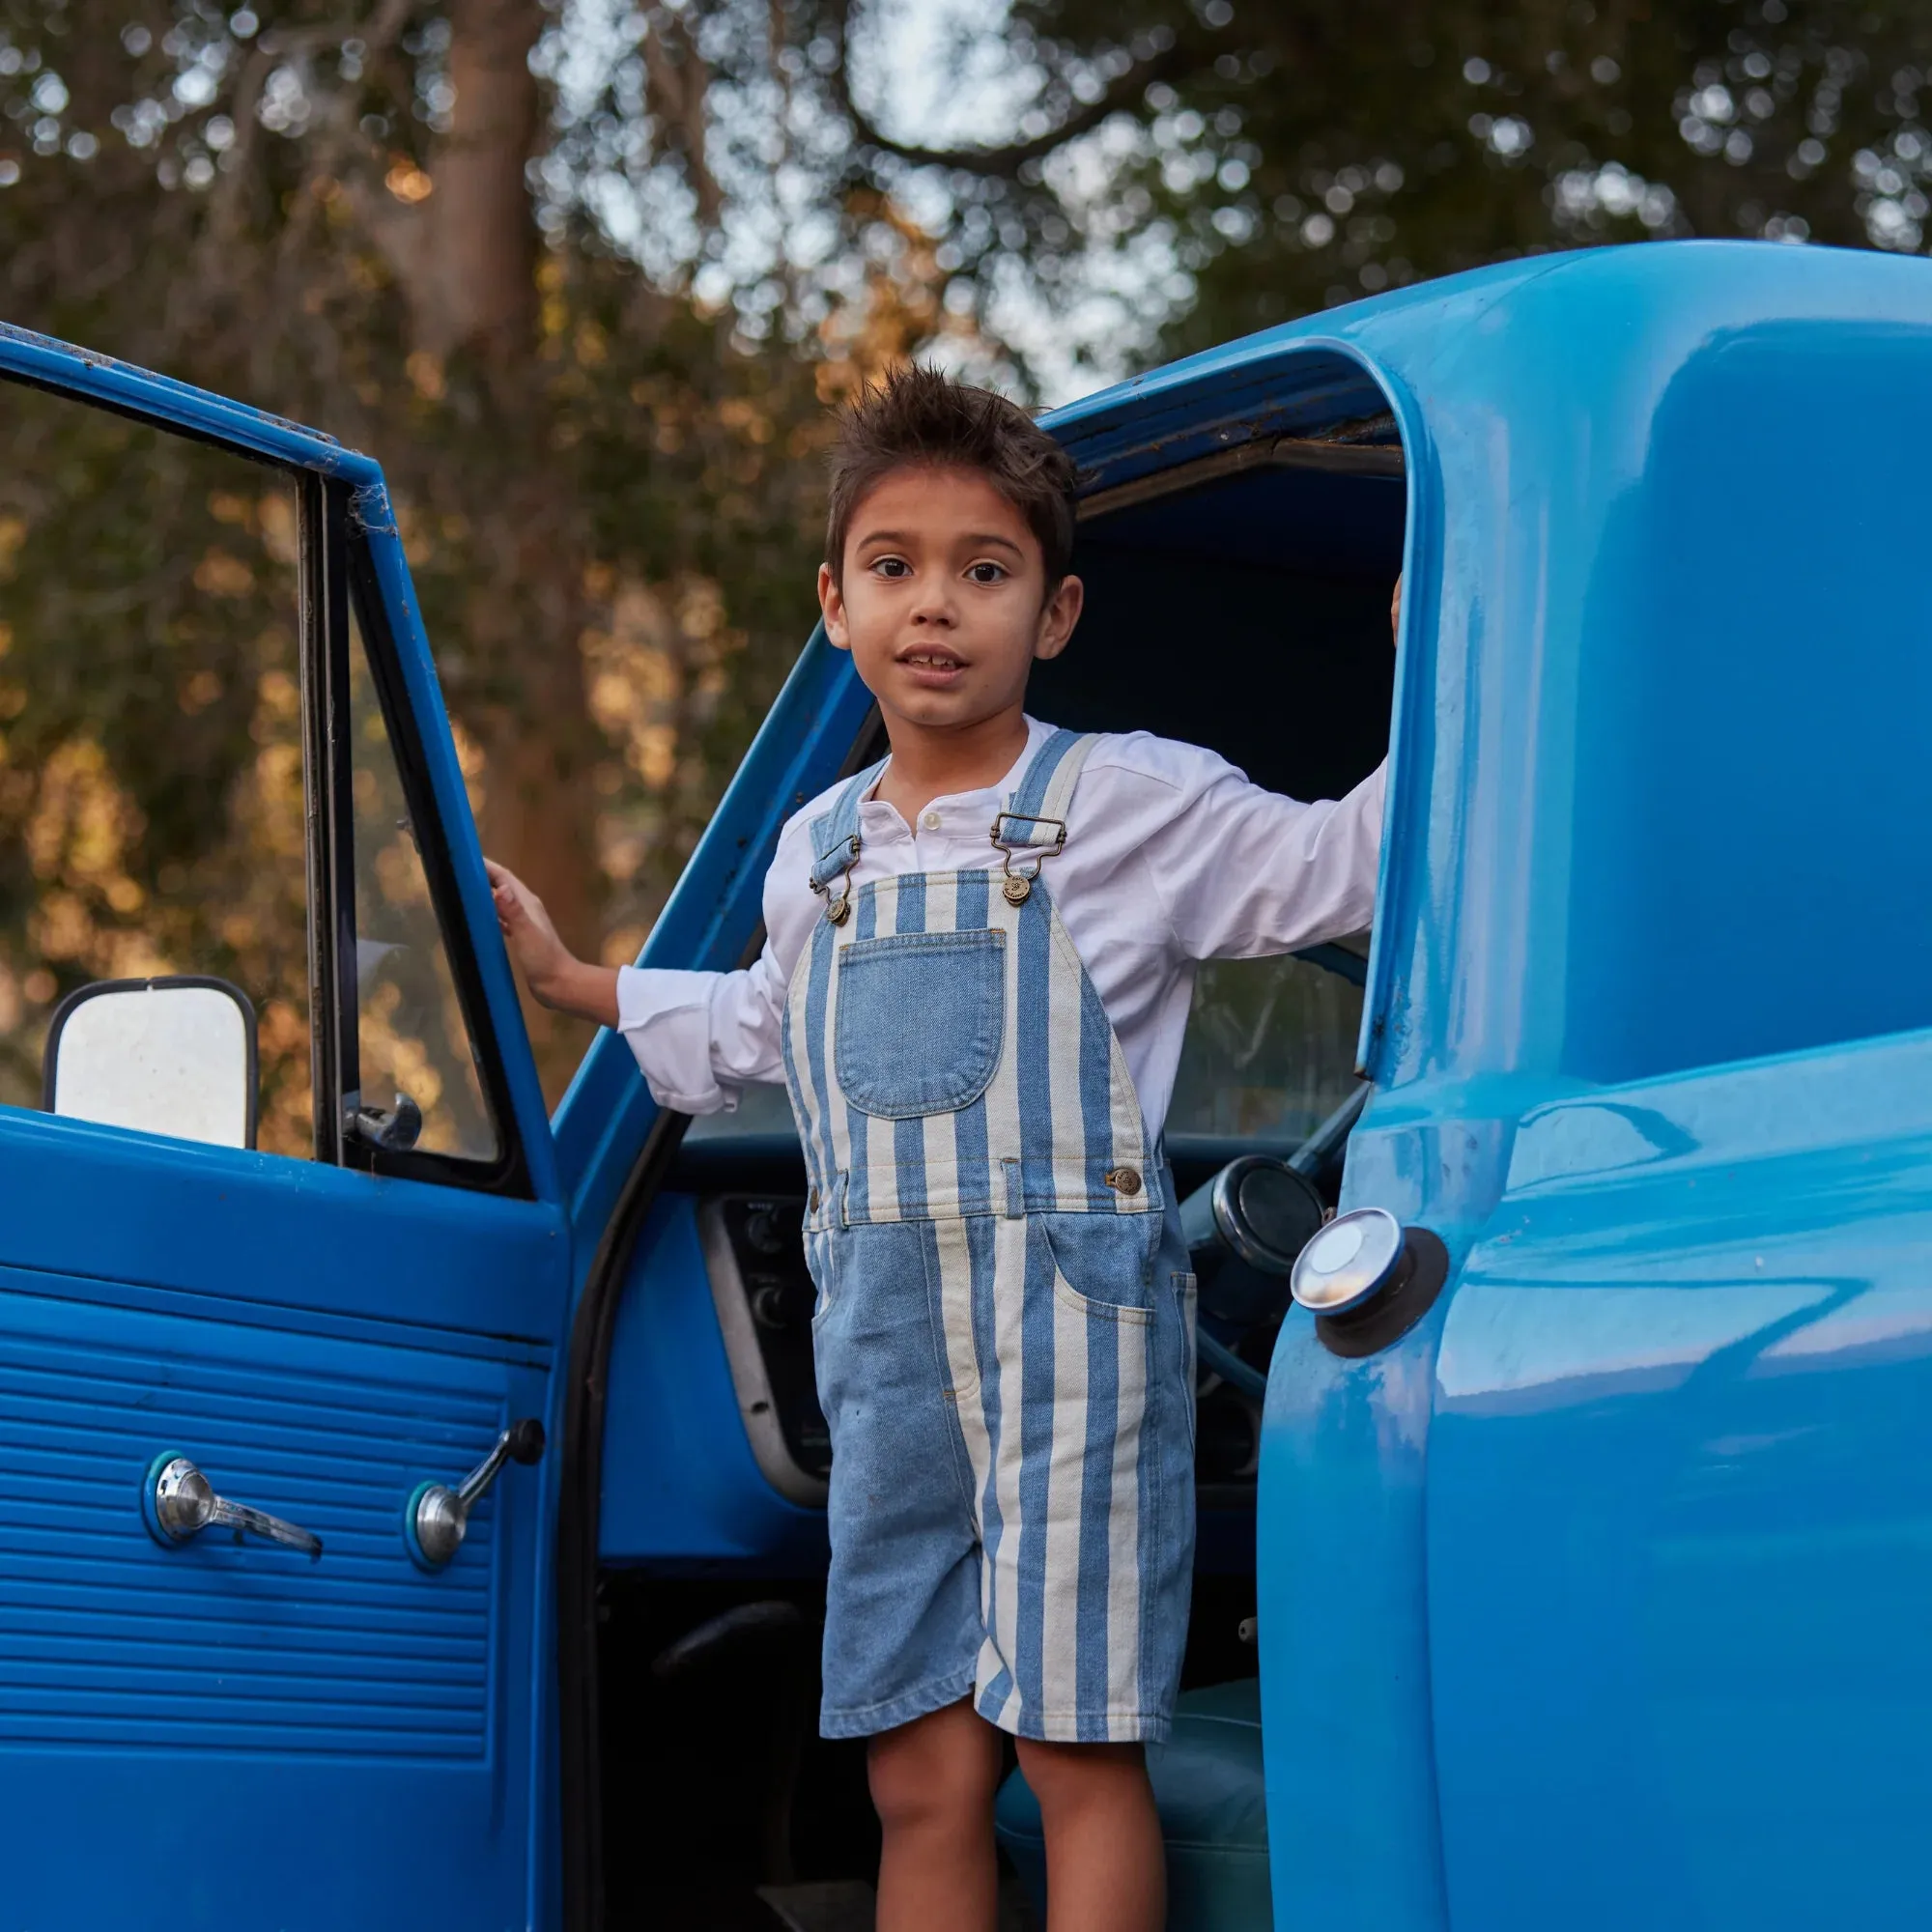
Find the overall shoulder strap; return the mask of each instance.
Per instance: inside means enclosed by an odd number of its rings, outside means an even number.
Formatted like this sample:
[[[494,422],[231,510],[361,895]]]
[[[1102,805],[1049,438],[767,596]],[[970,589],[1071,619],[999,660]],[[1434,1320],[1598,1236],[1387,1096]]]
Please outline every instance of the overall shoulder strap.
[[[1097,734],[1080,734],[1065,728],[1054,730],[1037,752],[993,827],[992,841],[1001,848],[1020,850],[1047,847],[1057,850],[1065,843],[1070,804],[1081,771],[1097,740]]]
[[[810,875],[811,888],[822,893],[850,867],[860,849],[859,824],[861,801],[882,774],[887,760],[882,759],[851,780],[838,797],[831,810],[810,823],[810,844],[814,856]]]

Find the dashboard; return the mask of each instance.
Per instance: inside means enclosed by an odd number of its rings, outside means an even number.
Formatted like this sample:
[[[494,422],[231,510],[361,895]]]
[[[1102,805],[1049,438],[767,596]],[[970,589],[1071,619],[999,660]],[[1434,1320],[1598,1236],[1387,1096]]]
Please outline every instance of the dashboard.
[[[829,1433],[816,1395],[810,1326],[816,1293],[806,1264],[802,1236],[806,1203],[803,1196],[728,1195],[701,1200],[696,1210],[699,1240],[739,1409],[757,1468],[781,1495],[808,1508],[824,1504],[831,1463]]]

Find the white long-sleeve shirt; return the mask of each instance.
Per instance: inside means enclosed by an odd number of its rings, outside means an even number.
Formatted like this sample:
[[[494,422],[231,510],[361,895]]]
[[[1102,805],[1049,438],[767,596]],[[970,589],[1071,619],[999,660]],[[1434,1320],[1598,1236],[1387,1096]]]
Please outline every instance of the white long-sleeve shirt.
[[[1043,861],[1043,878],[1122,1044],[1152,1139],[1161,1133],[1179,1060],[1198,960],[1278,954],[1366,929],[1373,913],[1383,809],[1384,768],[1379,767],[1339,802],[1299,803],[1255,785],[1214,752],[1139,732],[1099,737],[1074,792],[1065,849]],[[622,968],[618,982],[619,1023],[660,1105],[697,1115],[733,1107],[744,1084],[782,1081],[781,1023],[790,979],[824,904],[810,887],[811,823],[831,810],[837,786],[794,813],[784,826],[763,894],[767,945],[751,968],[729,974]],[[997,786],[933,799],[909,827],[894,807],[870,798],[861,806],[862,850],[850,883],[915,872],[999,867],[1005,858],[989,841],[989,828],[1051,727],[1029,719],[1027,749]]]

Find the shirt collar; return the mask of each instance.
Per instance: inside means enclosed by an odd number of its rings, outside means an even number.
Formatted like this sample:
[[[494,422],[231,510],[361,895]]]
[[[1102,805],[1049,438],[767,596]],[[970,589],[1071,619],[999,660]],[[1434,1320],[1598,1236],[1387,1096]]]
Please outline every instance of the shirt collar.
[[[1009,772],[993,785],[967,792],[940,795],[929,801],[926,810],[943,811],[970,807],[976,802],[1001,803],[1016,790],[1033,757],[1054,728],[1027,715],[1024,721],[1027,727],[1026,743]],[[894,821],[903,824],[895,808],[879,801],[875,794],[886,774],[887,767],[882,766],[879,776],[861,802],[861,812],[888,815]]]

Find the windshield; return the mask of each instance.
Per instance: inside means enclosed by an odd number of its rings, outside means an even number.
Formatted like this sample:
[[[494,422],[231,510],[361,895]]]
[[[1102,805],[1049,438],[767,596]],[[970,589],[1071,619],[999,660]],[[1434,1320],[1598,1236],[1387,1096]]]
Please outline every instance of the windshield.
[[[1208,1148],[1289,1153],[1346,1099],[1356,1086],[1355,1059],[1361,1017],[1366,938],[1306,955],[1208,962],[1199,970],[1165,1134],[1171,1151],[1179,1153]]]

